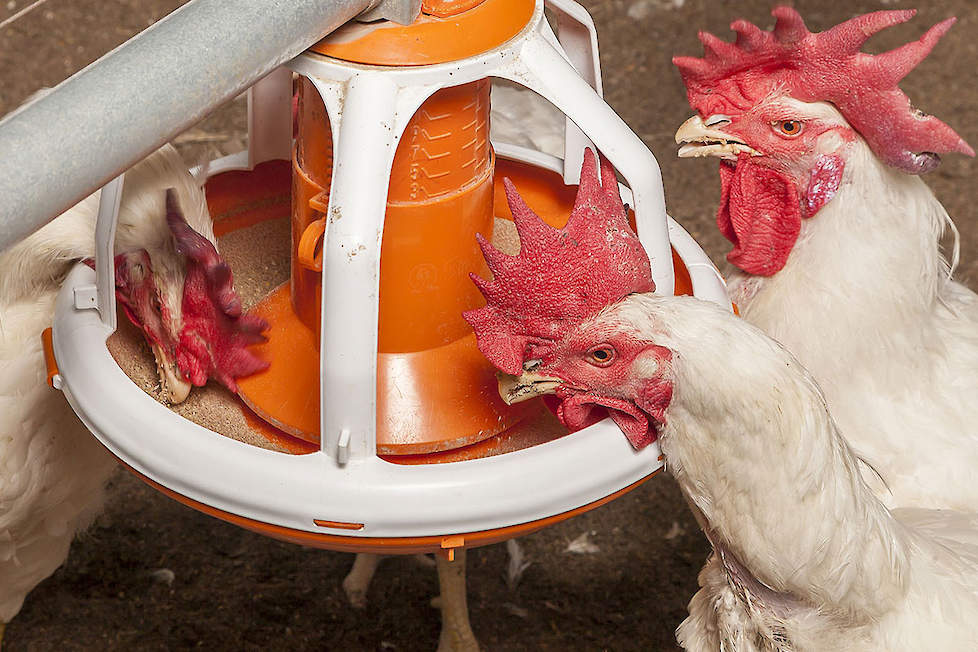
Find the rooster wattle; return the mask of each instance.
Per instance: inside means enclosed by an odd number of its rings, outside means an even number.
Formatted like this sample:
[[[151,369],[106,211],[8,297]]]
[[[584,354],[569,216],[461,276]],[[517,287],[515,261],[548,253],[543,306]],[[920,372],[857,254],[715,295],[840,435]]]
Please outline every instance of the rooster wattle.
[[[943,153],[975,153],[947,124],[916,111],[896,84],[928,54],[955,19],[936,24],[917,41],[876,56],[859,52],[864,42],[879,30],[911,19],[914,11],[882,11],[857,17],[821,33],[810,33],[794,8],[777,7],[775,29],[767,32],[744,20],[734,21],[735,44],[701,32],[705,58],[675,57],[695,114],[676,134],[680,157],[719,157],[722,189],[717,221],[721,231],[734,245],[727,258],[737,268],[729,274],[731,296],[743,317],[780,342],[812,372],[826,394],[830,409],[854,447],[880,473],[879,496],[890,505],[978,509],[978,487],[970,480],[978,460],[978,405],[972,400],[978,389],[978,296],[952,279],[940,249],[941,234],[951,223],[947,213],[918,175],[936,168]]]

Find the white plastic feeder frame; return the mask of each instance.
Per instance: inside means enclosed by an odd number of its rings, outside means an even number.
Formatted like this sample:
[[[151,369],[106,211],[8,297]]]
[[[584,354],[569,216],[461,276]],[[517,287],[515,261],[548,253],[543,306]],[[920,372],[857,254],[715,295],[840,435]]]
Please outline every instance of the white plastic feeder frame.
[[[576,128],[583,130],[626,179],[622,198],[634,206],[639,236],[650,256],[655,284],[664,293],[674,286],[670,242],[689,270],[695,295],[730,309],[722,277],[693,239],[666,214],[659,167],[650,151],[601,98],[595,31],[587,11],[568,0],[549,1],[569,57],[549,27],[539,0],[529,25],[513,39],[490,52],[448,64],[399,68],[353,64],[306,52],[254,85],[249,94],[249,151],[213,162],[210,174],[291,155],[291,69],[311,79],[322,96],[332,123],[334,158],[328,225],[323,247],[321,451],[306,455],[278,453],[233,440],[183,419],[142,392],[114,362],[104,342],[116,330],[112,248],[122,176],[104,187],[98,222],[96,272],[79,263],[69,274],[58,297],[52,338],[60,375],[56,382],[82,421],[113,454],[143,476],[187,498],[247,519],[307,532],[357,537],[416,537],[469,533],[526,523],[574,510],[626,488],[661,467],[657,444],[636,453],[610,419],[554,441],[494,457],[450,463],[406,466],[387,462],[376,456],[376,375],[380,252],[389,176],[400,135],[419,106],[437,90],[492,76],[513,80],[540,94],[568,116],[565,160],[523,148],[494,142],[497,155],[549,169],[576,183],[586,140]],[[317,521],[364,524],[357,530],[317,525]],[[583,69],[593,87],[578,74],[570,60]]]

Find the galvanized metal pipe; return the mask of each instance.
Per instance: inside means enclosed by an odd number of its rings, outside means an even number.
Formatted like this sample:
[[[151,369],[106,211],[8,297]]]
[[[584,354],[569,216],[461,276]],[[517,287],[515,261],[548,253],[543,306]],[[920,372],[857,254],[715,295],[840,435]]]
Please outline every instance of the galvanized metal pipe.
[[[22,239],[271,71],[376,3],[371,0],[193,0],[73,76],[45,96],[0,120],[0,251]]]

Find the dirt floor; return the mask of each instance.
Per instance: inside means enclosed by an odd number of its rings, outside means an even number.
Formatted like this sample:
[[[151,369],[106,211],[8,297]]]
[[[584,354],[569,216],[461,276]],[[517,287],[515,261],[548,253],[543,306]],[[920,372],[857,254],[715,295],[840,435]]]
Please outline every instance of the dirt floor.
[[[386,560],[369,594],[370,606],[361,612],[347,605],[339,585],[351,562],[352,555],[310,550],[264,538],[192,511],[160,495],[126,473],[117,474],[106,513],[74,546],[67,564],[34,591],[7,630],[5,650],[165,650],[197,647],[210,650],[434,650],[440,619],[428,601],[438,591],[434,569],[410,557]],[[469,553],[469,595],[472,624],[485,650],[675,650],[673,630],[683,617],[708,547],[669,477],[660,476],[610,505],[520,540],[531,565],[514,590],[505,583],[506,553],[503,545],[477,549]],[[679,79],[669,60],[673,54],[700,54],[695,30],[704,29],[729,39],[728,23],[739,15],[769,27],[771,0],[607,0],[586,2],[598,27],[607,100],[660,157],[669,209],[719,263],[727,249],[712,222],[719,190],[714,162],[677,160],[671,134],[690,113]],[[0,31],[0,116],[15,107],[37,88],[55,84],[183,3],[177,0],[51,0]],[[924,28],[952,14],[960,21],[902,86],[920,108],[945,120],[973,145],[978,144],[978,79],[978,4],[972,0],[923,2],[919,18],[871,40],[868,49],[879,52],[919,36]],[[951,155],[928,180],[961,229],[964,255],[959,277],[978,285],[978,194],[975,161]],[[812,29],[824,29],[859,12],[914,6],[901,0],[809,0],[795,2]],[[243,139],[243,104],[237,101],[182,137],[183,144],[234,149]],[[31,3],[27,0],[0,0],[0,23]],[[567,544],[587,534],[587,552],[570,552]]]

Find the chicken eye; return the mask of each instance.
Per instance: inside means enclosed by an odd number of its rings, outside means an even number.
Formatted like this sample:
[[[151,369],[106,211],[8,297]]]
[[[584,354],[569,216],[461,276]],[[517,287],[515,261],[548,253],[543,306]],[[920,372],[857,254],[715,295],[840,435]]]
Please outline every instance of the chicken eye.
[[[796,120],[783,120],[774,122],[773,126],[780,134],[791,137],[799,135],[803,129],[803,122]]]
[[[614,360],[616,356],[616,351],[610,344],[602,344],[594,347],[589,350],[587,355],[587,359],[590,364],[601,367],[610,365]]]

